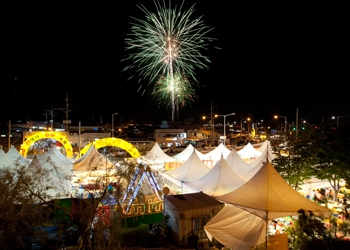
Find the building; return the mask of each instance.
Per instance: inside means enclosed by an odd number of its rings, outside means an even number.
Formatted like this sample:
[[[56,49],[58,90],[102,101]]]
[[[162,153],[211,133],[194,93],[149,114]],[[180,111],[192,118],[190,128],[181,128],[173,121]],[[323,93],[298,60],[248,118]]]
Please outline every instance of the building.
[[[155,140],[159,145],[162,148],[172,148],[185,145],[185,140],[187,137],[187,133],[186,135],[185,129],[171,129],[167,128],[169,129],[155,129],[154,132],[154,136]]]
[[[209,220],[213,217],[224,207],[224,203],[220,202],[214,198],[213,198],[202,192],[197,193],[193,193],[177,195],[164,195],[164,208],[163,213],[170,216],[169,225],[172,229],[174,239],[180,244],[187,243],[187,238],[193,233],[197,235],[201,241],[207,239],[206,233],[204,231],[204,227]]]

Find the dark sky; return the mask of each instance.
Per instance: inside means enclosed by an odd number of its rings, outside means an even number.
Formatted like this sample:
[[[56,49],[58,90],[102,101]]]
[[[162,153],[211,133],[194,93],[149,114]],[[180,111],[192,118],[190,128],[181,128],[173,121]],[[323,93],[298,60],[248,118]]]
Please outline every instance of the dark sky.
[[[299,117],[312,118],[317,122],[321,122],[321,117],[337,116],[349,114],[348,45],[348,29],[345,17],[339,7],[312,5],[294,5],[287,3],[281,5],[227,4],[222,1],[197,1],[193,18],[202,16],[207,25],[215,28],[210,34],[216,41],[210,44],[210,49],[206,54],[210,59],[209,70],[195,70],[200,87],[195,90],[198,97],[189,107],[180,110],[180,119],[189,118],[197,119],[204,115],[209,115],[211,102],[214,107],[214,113],[222,115],[235,112],[237,118],[250,116],[254,119],[271,119],[274,114],[285,116],[290,120],[295,119],[296,109],[299,109]],[[116,121],[144,123],[158,123],[162,120],[171,120],[170,110],[158,105],[151,94],[141,95],[137,90],[139,86],[136,80],[127,81],[130,72],[121,72],[125,65],[121,60],[126,57],[123,42],[130,28],[131,15],[141,19],[145,17],[135,5],[142,3],[151,11],[156,11],[152,0],[129,0],[118,6],[114,3],[85,3],[75,4],[47,3],[43,5],[25,5],[17,4],[4,9],[2,37],[1,74],[1,121],[34,120],[45,120],[44,109],[65,108],[65,97],[68,92],[70,108],[69,118],[74,122],[99,123],[102,114],[103,122],[110,122],[112,113],[117,112],[123,116],[115,116]],[[63,111],[55,111],[55,121],[61,121],[65,116]],[[185,7],[189,8],[196,1],[186,0]],[[181,2],[173,0],[172,4]],[[217,50],[214,46],[222,48]]]

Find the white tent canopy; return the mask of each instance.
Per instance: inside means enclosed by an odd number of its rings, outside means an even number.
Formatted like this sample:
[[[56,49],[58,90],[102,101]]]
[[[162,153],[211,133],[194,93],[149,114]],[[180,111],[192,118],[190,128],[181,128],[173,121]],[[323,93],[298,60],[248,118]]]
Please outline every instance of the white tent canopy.
[[[20,167],[24,166],[18,163],[17,163],[13,160],[4,152],[2,148],[0,148],[0,169],[9,170],[13,170],[19,167]]]
[[[225,160],[229,154],[230,154],[231,150],[227,149],[221,142],[218,147],[217,147],[213,150],[206,154],[204,156],[206,160],[217,160],[217,161],[221,159],[221,157],[222,155]]]
[[[195,181],[186,182],[183,186],[184,189],[188,189],[196,192],[201,191],[205,193],[210,196],[216,197],[230,192],[245,184],[245,183],[231,168],[225,159],[222,157],[211,170],[207,174]]]
[[[57,157],[62,161],[68,164],[73,164],[75,160],[73,159],[75,158],[68,158],[60,152],[61,151],[56,148],[58,147],[55,147],[51,148],[48,152],[48,153],[51,157],[54,153],[56,157]]]
[[[243,158],[250,158],[257,157],[261,156],[262,152],[261,152],[256,149],[249,143],[244,147],[244,148],[238,151],[238,154]]]
[[[237,175],[241,175],[245,174],[251,170],[253,169],[253,167],[245,162],[238,154],[236,150],[232,150],[228,156],[227,156],[226,160],[228,164]]]
[[[266,224],[265,220],[257,216],[252,215],[251,213],[245,210],[235,207],[231,205],[226,205],[221,211],[204,226],[204,229],[207,234],[209,239],[212,240],[213,237],[225,246],[231,249],[237,249],[248,250],[251,246],[255,246],[264,242],[265,242],[266,228]]]
[[[41,180],[36,180],[37,182],[44,183],[49,186],[54,187],[46,190],[46,194],[52,198],[65,198],[69,197],[69,191],[72,174],[64,170],[59,167],[48,157],[45,161],[41,161],[35,156],[31,163],[26,170],[26,173],[31,175],[35,178],[41,178]],[[40,169],[48,171],[48,176],[42,176],[41,174],[37,174]]]
[[[226,246],[232,249],[249,249],[250,246],[254,246],[262,242],[266,235],[266,220],[278,218],[286,216],[297,215],[299,210],[312,211],[315,215],[329,217],[331,213],[328,209],[317,204],[302,196],[290,186],[284,180],[273,167],[268,161],[260,169],[249,181],[237,189],[231,192],[215,198],[234,206],[226,208],[221,211],[204,227],[209,237],[214,237]]]
[[[22,156],[12,144],[9,150],[6,154],[8,156],[15,162],[25,166],[27,166],[29,165],[31,161]]]
[[[271,219],[287,216],[298,215],[298,210],[303,209],[307,211],[313,211],[315,215],[322,216],[329,216],[330,212],[328,209],[317,204],[304,197],[292,188],[279,174],[269,162],[266,162],[260,169],[248,182],[234,191],[216,198],[224,202],[244,207],[268,212],[268,218]]]
[[[248,164],[253,167],[260,167],[267,161],[271,162],[276,158],[271,151],[272,150],[268,147],[266,147],[259,158]]]
[[[179,160],[169,156],[163,152],[158,143],[156,142],[150,151],[145,155],[138,158],[140,161],[144,162],[150,166],[162,165],[163,167],[165,164],[165,162],[175,162]]]
[[[262,145],[257,149],[259,152],[264,152],[267,147],[270,147],[270,143],[267,139],[266,141],[264,141]]]
[[[180,167],[176,169],[162,174],[164,178],[165,178],[173,182],[179,186],[181,186],[183,181],[191,181],[196,180],[200,178],[209,172],[210,170],[201,160],[195,150],[194,149],[191,155],[186,162],[183,163]]]
[[[176,160],[182,161],[184,162],[188,160],[188,159],[191,155],[194,149],[196,151],[198,155],[201,160],[204,160],[205,156],[205,155],[200,152],[196,149],[190,144],[186,147],[186,149],[181,152],[180,153],[173,156],[173,158],[178,159]]]
[[[94,145],[91,145],[85,154],[81,157],[75,160],[73,168],[73,171],[86,172],[93,170],[95,170],[114,169],[115,167],[113,163],[107,160],[99,153]]]
[[[69,159],[67,158],[58,151],[60,150],[55,149],[55,146],[54,148],[50,148],[48,152],[46,153],[47,152],[43,153],[47,155],[47,156],[44,156],[45,159],[48,156],[52,159],[51,160],[55,162],[55,164],[67,170],[72,171],[73,169],[73,163],[74,163],[73,159]],[[39,161],[42,158],[42,157],[39,157]],[[64,159],[65,157],[67,160],[67,161]],[[70,160],[70,164],[69,162],[68,160]]]

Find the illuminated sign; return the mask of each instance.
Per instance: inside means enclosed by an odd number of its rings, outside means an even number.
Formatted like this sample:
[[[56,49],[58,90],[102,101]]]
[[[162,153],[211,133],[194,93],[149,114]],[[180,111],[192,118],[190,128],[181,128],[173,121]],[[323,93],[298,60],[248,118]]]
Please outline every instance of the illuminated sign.
[[[104,147],[111,146],[118,147],[125,150],[126,151],[134,158],[140,157],[141,155],[137,149],[131,144],[121,139],[112,137],[108,137],[110,138],[105,138],[99,139],[85,146],[80,152],[80,154],[85,154],[92,144],[94,144],[95,148],[98,149]],[[79,158],[79,155],[76,157]]]
[[[45,131],[41,131],[39,132],[33,132],[24,137],[24,142],[21,146],[20,153],[25,157],[26,157],[29,147],[36,141],[42,139],[53,139],[58,141],[61,142],[65,149],[67,158],[73,158],[73,152],[72,147],[69,141],[65,132],[57,132]]]

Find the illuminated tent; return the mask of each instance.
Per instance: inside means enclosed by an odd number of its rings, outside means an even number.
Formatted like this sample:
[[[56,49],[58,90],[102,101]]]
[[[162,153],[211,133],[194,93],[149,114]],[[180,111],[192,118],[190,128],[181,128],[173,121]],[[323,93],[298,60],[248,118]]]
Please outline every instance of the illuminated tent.
[[[72,171],[73,169],[74,161],[73,157],[72,159],[69,159],[59,152],[59,150],[54,147],[52,149],[51,147],[47,153],[46,153],[55,163],[56,164],[61,167],[68,170]]]
[[[181,186],[183,181],[191,181],[196,180],[200,178],[209,172],[210,170],[200,159],[196,150],[193,150],[192,154],[190,156],[187,161],[183,163],[180,167],[176,169],[162,174],[163,178],[167,179],[172,182],[179,186]]]
[[[230,154],[231,150],[227,149],[221,142],[218,147],[217,147],[213,150],[206,154],[204,156],[206,160],[217,160],[217,161],[221,159],[221,156],[223,156],[225,160],[229,154]]]
[[[78,172],[80,177],[83,171],[86,175],[89,172],[95,172],[99,171],[103,171],[106,169],[115,169],[115,167],[113,163],[108,160],[99,153],[94,145],[91,145],[85,154],[81,157],[75,160],[73,167],[74,174],[78,174]]]
[[[58,147],[53,147],[52,150],[49,150],[48,153],[51,157],[54,154],[62,161],[70,165],[70,164],[74,164],[74,159],[72,158],[68,158],[64,155],[63,155],[59,149],[56,148]]]
[[[0,148],[0,169],[9,170],[13,170],[19,167],[22,167],[23,165],[17,163],[13,160],[4,152],[2,148]]]
[[[266,162],[260,169],[248,182],[236,190],[216,198],[227,203],[242,207],[244,207],[267,212],[269,220],[270,219],[293,215],[298,215],[298,210],[303,209],[313,211],[315,215],[322,216],[326,216],[330,215],[330,211],[326,208],[319,205],[302,196],[289,185],[279,174],[271,164],[272,163]]]
[[[40,155],[36,155],[36,157],[42,165],[47,162],[52,162],[57,168],[62,170],[66,175],[72,175],[73,165],[70,167],[69,167],[65,164],[60,161],[57,157],[58,156],[53,155],[49,155],[50,149],[48,152],[44,152],[44,153]]]
[[[151,167],[156,168],[164,167],[166,161],[167,162],[175,162],[177,161],[175,158],[171,157],[164,153],[157,142],[156,142],[150,151],[145,155],[138,158],[141,161],[145,163]]]
[[[249,158],[260,157],[262,153],[263,152],[261,152],[256,149],[249,143],[245,146],[245,147],[238,151],[238,153],[241,157],[242,158]]]
[[[245,250],[250,249],[250,247],[258,245],[264,243],[266,239],[265,238],[266,225],[265,220],[258,216],[252,215],[250,212],[231,205],[226,205],[223,209],[210,220],[204,227],[204,229],[210,241],[213,237],[225,246],[231,249],[240,249]]]
[[[271,162],[276,158],[271,151],[270,147],[266,147],[259,158],[248,164],[253,167],[260,167],[268,160],[270,162]]]
[[[257,150],[262,153],[264,152],[266,148],[270,147],[270,142],[267,140],[263,142],[263,143]]]
[[[26,174],[32,175],[34,181],[41,187],[45,188],[49,186],[52,187],[44,192],[51,198],[66,198],[69,196],[69,192],[71,179],[71,174],[58,167],[49,157],[44,161],[40,161],[36,156],[34,158],[26,170]],[[43,175],[41,171],[46,171],[46,174]]]
[[[15,162],[25,166],[27,166],[29,165],[31,161],[22,156],[12,144],[10,148],[10,150],[5,154],[8,156]]]
[[[202,191],[203,192],[210,196],[216,197],[231,192],[246,183],[234,172],[225,159],[222,157],[215,165],[207,174],[200,178],[196,180],[192,181],[186,181],[183,186],[183,188],[196,192]]]
[[[186,147],[186,149],[181,152],[180,153],[173,156],[173,158],[178,159],[176,160],[182,161],[184,162],[188,160],[189,156],[190,157],[194,150],[196,151],[198,155],[201,160],[204,160],[205,156],[205,155],[200,152],[196,149],[190,144]]]
[[[227,156],[226,160],[228,164],[237,175],[241,175],[245,174],[251,170],[253,169],[253,167],[245,162],[238,154],[236,150],[232,150],[228,156]]]
[[[302,196],[289,185],[278,173],[268,161],[260,169],[248,182],[235,190],[222,196],[216,197],[219,200],[234,206],[231,213],[224,211],[226,213],[224,220],[220,211],[211,221],[205,229],[209,234],[217,239],[221,238],[222,241],[219,241],[226,246],[233,249],[239,249],[236,244],[242,244],[246,239],[244,232],[251,232],[250,238],[255,238],[257,244],[259,239],[265,238],[266,234],[266,220],[278,218],[286,216],[297,215],[299,210],[312,211],[315,215],[320,216],[329,217],[331,213],[328,209],[317,204]],[[220,238],[220,234],[224,236],[226,229],[233,233],[230,237]],[[241,216],[235,216],[235,223],[227,224],[234,219],[229,216],[241,213]],[[252,228],[250,223],[256,223],[258,228]],[[237,210],[237,207],[248,212],[244,213]],[[260,224],[265,220],[264,225]],[[229,224],[229,229],[226,228]],[[264,228],[264,230],[259,229]]]

